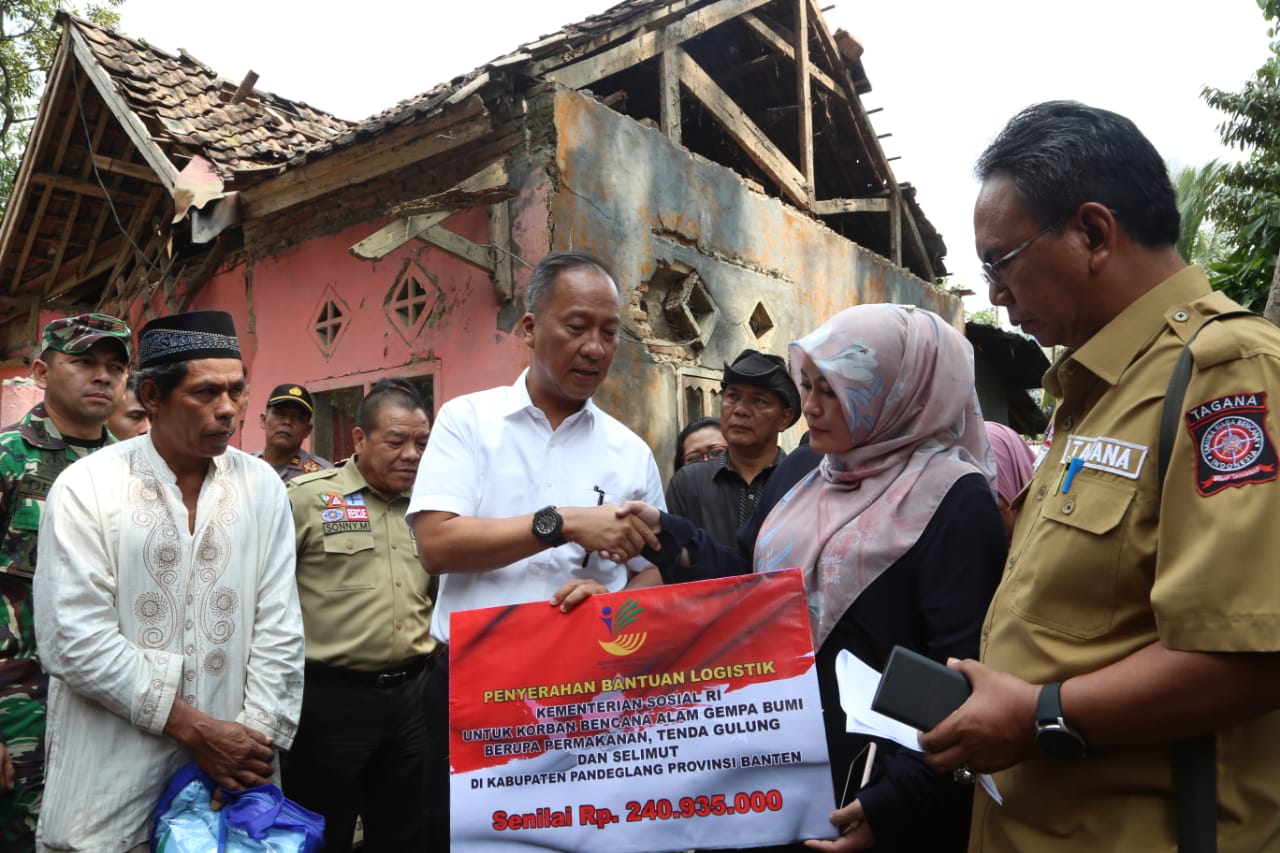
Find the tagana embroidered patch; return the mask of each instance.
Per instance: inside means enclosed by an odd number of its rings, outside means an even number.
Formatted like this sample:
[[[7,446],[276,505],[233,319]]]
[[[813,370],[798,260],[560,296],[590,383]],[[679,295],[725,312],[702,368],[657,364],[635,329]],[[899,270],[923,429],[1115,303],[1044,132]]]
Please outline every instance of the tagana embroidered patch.
[[[1266,431],[1267,397],[1266,392],[1251,392],[1224,396],[1195,405],[1185,413],[1187,426],[1196,447],[1196,488],[1199,494],[1207,498],[1229,487],[1277,480],[1277,459],[1274,446]]]

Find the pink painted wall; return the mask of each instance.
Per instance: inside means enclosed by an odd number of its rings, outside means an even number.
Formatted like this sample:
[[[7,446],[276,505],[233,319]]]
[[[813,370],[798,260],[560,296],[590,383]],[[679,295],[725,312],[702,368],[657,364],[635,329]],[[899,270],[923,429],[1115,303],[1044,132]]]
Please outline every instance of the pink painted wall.
[[[514,335],[498,328],[499,305],[488,273],[418,240],[373,263],[351,256],[348,248],[386,224],[385,220],[356,225],[339,233],[307,241],[283,255],[231,269],[207,283],[191,308],[227,309],[235,316],[251,384],[236,443],[245,450],[258,450],[265,442],[258,422],[270,390],[281,382],[298,382],[314,392],[370,383],[383,376],[433,376],[436,407],[454,396],[512,381],[528,362],[528,351],[516,327]],[[519,242],[535,251],[533,260],[545,253],[548,238],[545,175],[535,171],[523,199],[512,202],[512,230]],[[415,334],[398,327],[386,302],[405,266],[414,264],[420,281],[429,291],[438,286],[440,305],[428,305],[430,313]],[[313,331],[325,301],[337,301],[348,322],[327,354]],[[489,243],[487,214],[482,207],[457,213],[444,226],[481,245]],[[527,285],[528,269],[517,263],[517,287]]]

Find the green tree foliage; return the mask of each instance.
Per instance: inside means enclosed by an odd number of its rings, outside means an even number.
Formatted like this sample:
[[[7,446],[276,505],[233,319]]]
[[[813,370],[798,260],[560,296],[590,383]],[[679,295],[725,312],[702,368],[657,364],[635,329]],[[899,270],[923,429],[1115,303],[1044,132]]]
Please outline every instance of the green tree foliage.
[[[1201,93],[1208,104],[1227,115],[1219,129],[1224,143],[1249,153],[1244,161],[1223,168],[1220,187],[1213,195],[1207,213],[1221,231],[1227,247],[1224,256],[1208,266],[1213,284],[1246,306],[1260,311],[1267,298],[1280,249],[1280,39],[1280,0],[1256,0],[1270,26],[1268,33],[1272,40],[1268,59],[1238,93],[1206,87]]]
[[[1222,184],[1222,174],[1227,166],[1215,160],[1198,168],[1186,166],[1173,169],[1173,181],[1178,203],[1181,227],[1176,249],[1185,260],[1207,267],[1221,260],[1227,250],[1221,229],[1208,216],[1208,210]]]
[[[123,0],[105,0],[97,4],[87,4],[81,13],[73,6],[59,3],[55,0],[0,0],[0,214],[7,204],[49,69],[58,47],[61,30],[53,21],[59,5],[99,25],[113,27],[117,25],[119,16],[113,9]]]
[[[995,327],[999,328],[1000,324],[998,319],[997,310],[994,306],[989,306],[972,312],[965,310],[965,322],[971,322]]]

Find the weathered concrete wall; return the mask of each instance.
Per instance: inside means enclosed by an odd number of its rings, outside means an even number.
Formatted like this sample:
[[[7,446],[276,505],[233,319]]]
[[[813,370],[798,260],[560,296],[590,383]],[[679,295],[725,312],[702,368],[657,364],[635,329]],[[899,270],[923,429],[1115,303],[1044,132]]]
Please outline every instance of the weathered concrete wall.
[[[644,289],[662,264],[682,263],[697,272],[720,314],[703,349],[625,342],[598,402],[637,430],[652,446],[661,464],[668,466],[676,432],[681,370],[718,370],[746,347],[784,355],[788,344],[846,306],[865,303],[892,302],[922,305],[964,328],[960,302],[780,202],[750,189],[734,172],[675,147],[663,135],[574,92],[556,92],[558,187],[552,199],[553,249],[576,247],[598,252],[612,261],[632,308],[626,327],[643,337],[647,324],[643,309]],[[763,305],[774,326],[757,337],[749,322],[758,305]],[[792,429],[791,443],[804,425]]]

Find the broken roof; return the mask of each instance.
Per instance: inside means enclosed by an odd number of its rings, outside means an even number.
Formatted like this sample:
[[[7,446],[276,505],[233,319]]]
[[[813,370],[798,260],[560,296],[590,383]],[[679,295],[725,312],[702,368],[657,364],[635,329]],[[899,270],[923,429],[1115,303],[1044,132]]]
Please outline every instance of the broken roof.
[[[470,121],[477,141],[501,122],[531,87],[549,84],[587,91],[621,113],[662,128],[675,144],[736,171],[750,184],[809,213],[848,238],[911,269],[927,281],[942,274],[943,241],[922,214],[912,187],[898,184],[858,96],[870,89],[860,62],[860,47],[844,33],[830,34],[815,0],[624,0],[610,9],[526,44],[446,83],[359,122],[348,122],[301,103],[225,79],[184,51],[176,56],[60,12],[64,35],[0,231],[0,327],[28,319],[33,303],[70,310],[128,299],[161,285],[169,289],[184,263],[204,251],[167,227],[179,172],[196,156],[206,159],[228,193],[242,191],[249,218],[318,199],[440,149],[403,143],[451,136],[451,122]]]
[[[177,57],[156,49],[144,41],[109,31],[63,13],[62,17],[76,48],[87,47],[94,61],[108,74],[117,95],[144,124],[151,137],[177,166],[197,152],[211,161],[226,178],[235,172],[280,166],[304,149],[333,140],[354,124],[317,109],[249,86],[243,90],[182,50]]]

